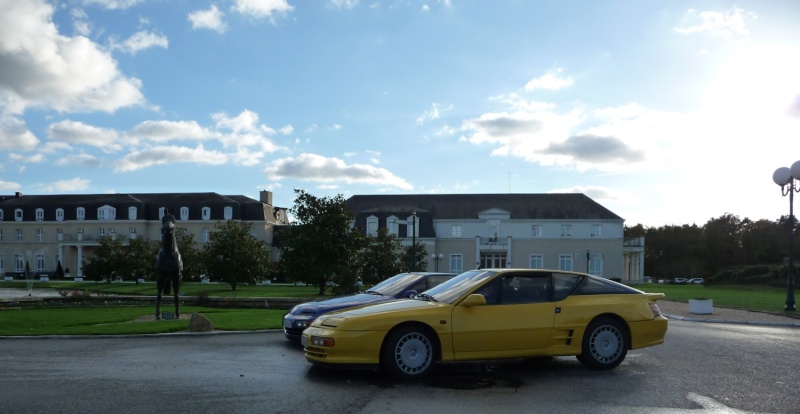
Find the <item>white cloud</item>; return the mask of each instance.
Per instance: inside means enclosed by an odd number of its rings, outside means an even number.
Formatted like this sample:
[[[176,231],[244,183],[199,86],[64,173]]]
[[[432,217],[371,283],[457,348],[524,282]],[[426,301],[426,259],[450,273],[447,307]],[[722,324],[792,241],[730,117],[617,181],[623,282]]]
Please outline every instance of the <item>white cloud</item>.
[[[131,7],[143,1],[144,0],[82,0],[84,4],[90,5],[95,4],[99,5],[107,9],[126,9]]]
[[[337,8],[348,9],[352,9],[356,7],[359,3],[359,0],[330,0],[330,4]]]
[[[330,158],[314,154],[305,153],[295,158],[285,158],[272,161],[265,169],[265,173],[270,180],[277,180],[289,178],[305,181],[310,181],[328,184],[341,182],[351,184],[355,183],[377,185],[383,185],[408,190],[414,189],[409,183],[385,169],[363,164],[356,164],[348,165],[342,160],[338,158]]]
[[[100,160],[96,157],[92,155],[84,153],[78,154],[72,154],[64,156],[60,158],[56,161],[56,165],[63,166],[73,165],[87,167],[95,168],[101,166]]]
[[[19,183],[0,180],[0,191],[18,191],[22,189],[22,187]]]
[[[234,11],[257,19],[268,18],[274,22],[275,18],[274,15],[280,15],[284,16],[293,10],[295,8],[288,4],[286,0],[234,0],[234,4],[230,9]]]
[[[50,193],[66,193],[84,191],[89,187],[90,181],[89,179],[76,178],[65,180],[60,180],[47,184],[37,184],[36,188],[43,192]]]
[[[428,121],[435,120],[440,118],[442,112],[446,112],[453,109],[453,105],[448,105],[442,108],[439,103],[434,102],[431,106],[431,109],[427,110],[421,115],[417,118],[416,123],[420,125]]]
[[[22,120],[11,116],[4,116],[0,115],[0,150],[30,150],[36,147],[39,141],[35,135],[30,131]]]
[[[3,69],[0,74],[0,112],[20,114],[32,106],[50,108],[65,112],[98,110],[112,112],[120,108],[144,103],[140,80],[133,78],[127,78],[118,71],[116,62],[109,53],[84,36],[69,37],[61,35],[52,20],[53,7],[42,0],[19,1],[11,0],[0,0],[0,56]]]
[[[168,121],[161,120],[157,121],[145,121],[134,127],[127,135],[134,143],[143,141],[162,142],[181,140],[200,141],[218,137],[219,135],[202,127],[195,121]]]
[[[708,32],[715,36],[728,38],[735,34],[744,35],[748,34],[747,23],[758,18],[754,12],[746,11],[735,6],[725,12],[705,11],[699,12],[695,9],[689,9],[684,18],[686,25],[681,27],[674,27],[675,31],[682,34],[688,34],[704,32]]]
[[[174,146],[158,146],[132,152],[114,164],[114,171],[123,172],[133,171],[152,166],[159,165],[179,163],[189,163],[213,165],[220,165],[228,162],[229,156],[217,151],[207,151],[201,146],[193,148]]]
[[[214,4],[207,10],[198,10],[190,13],[188,19],[192,24],[192,28],[196,30],[199,29],[208,29],[223,33],[226,29],[226,23],[222,20],[224,16],[224,12],[220,11]]]
[[[47,134],[50,140],[73,145],[86,145],[95,147],[110,151],[117,151],[121,149],[119,134],[114,129],[100,128],[88,125],[78,122],[65,120],[50,125],[47,129]]]
[[[553,90],[558,90],[570,86],[575,82],[571,77],[561,77],[560,74],[563,69],[558,69],[554,72],[549,72],[544,75],[529,81],[524,88],[527,91],[533,91],[538,89]]]
[[[112,42],[111,47],[112,50],[121,50],[129,54],[134,55],[140,51],[153,47],[168,48],[168,41],[167,37],[158,35],[154,33],[145,31],[139,31],[120,44],[121,43]]]

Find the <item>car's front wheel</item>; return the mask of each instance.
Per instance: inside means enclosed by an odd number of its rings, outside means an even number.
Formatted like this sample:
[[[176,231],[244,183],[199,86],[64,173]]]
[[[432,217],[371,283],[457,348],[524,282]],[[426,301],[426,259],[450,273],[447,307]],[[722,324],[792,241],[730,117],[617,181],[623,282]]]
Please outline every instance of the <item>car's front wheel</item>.
[[[590,323],[585,332],[582,345],[582,354],[577,357],[580,362],[589,368],[601,370],[606,370],[614,368],[620,364],[625,358],[628,350],[628,342],[625,328],[623,324],[615,319],[605,317],[596,319]]]
[[[397,378],[408,379],[414,379],[423,377],[430,373],[433,366],[434,354],[434,343],[428,332],[422,328],[410,326],[393,331],[387,339],[382,350],[381,361],[382,365],[389,374]]]

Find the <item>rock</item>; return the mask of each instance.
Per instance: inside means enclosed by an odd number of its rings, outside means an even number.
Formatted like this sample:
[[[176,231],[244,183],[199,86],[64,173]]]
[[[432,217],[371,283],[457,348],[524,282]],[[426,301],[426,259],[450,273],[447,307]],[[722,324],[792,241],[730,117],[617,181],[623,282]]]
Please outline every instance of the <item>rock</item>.
[[[193,312],[190,319],[188,326],[188,332],[209,332],[213,331],[213,323],[209,319],[204,316],[197,313],[198,312]]]

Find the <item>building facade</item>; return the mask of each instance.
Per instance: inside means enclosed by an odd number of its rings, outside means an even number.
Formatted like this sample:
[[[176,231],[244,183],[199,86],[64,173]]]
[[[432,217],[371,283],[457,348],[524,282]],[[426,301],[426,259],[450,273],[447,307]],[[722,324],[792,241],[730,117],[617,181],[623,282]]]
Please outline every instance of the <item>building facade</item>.
[[[113,194],[39,195],[24,195],[20,193],[0,197],[0,274],[9,277],[23,273],[27,262],[31,272],[41,276],[55,273],[59,261],[69,277],[83,277],[81,265],[86,257],[91,257],[101,238],[106,237],[120,238],[124,241],[142,237],[152,240],[160,240],[161,218],[170,209],[177,220],[177,225],[193,234],[197,244],[207,243],[216,223],[228,220],[243,221],[252,226],[254,236],[271,246],[273,226],[287,221],[285,210],[272,206],[272,192],[261,191],[259,200],[240,195],[222,195],[215,193],[159,193]]]
[[[367,234],[376,235],[379,227],[400,238],[403,245],[410,246],[414,240],[425,245],[428,253],[428,271],[445,271],[457,273],[476,268],[544,268],[584,272],[612,279],[635,283],[643,281],[643,239],[640,245],[625,243],[623,219],[583,194],[430,194],[426,195],[356,195],[346,201],[355,215],[355,226],[364,228]]]

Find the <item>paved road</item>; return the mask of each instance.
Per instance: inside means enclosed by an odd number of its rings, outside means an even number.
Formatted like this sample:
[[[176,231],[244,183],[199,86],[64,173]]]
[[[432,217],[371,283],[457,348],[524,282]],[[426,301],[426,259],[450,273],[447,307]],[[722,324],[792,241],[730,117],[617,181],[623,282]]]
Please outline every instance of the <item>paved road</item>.
[[[313,368],[304,359],[300,349],[287,342],[279,332],[241,334],[74,339],[0,339],[0,410],[4,413],[314,413],[487,413],[576,412],[607,413],[728,413],[737,412],[800,413],[800,398],[797,393],[800,339],[798,328],[732,325],[671,321],[666,345],[631,352],[624,364],[606,373],[587,370],[572,357],[533,361],[518,361],[488,366],[472,364],[442,366],[432,377],[422,382],[396,381],[376,373],[356,371],[335,371]]]

